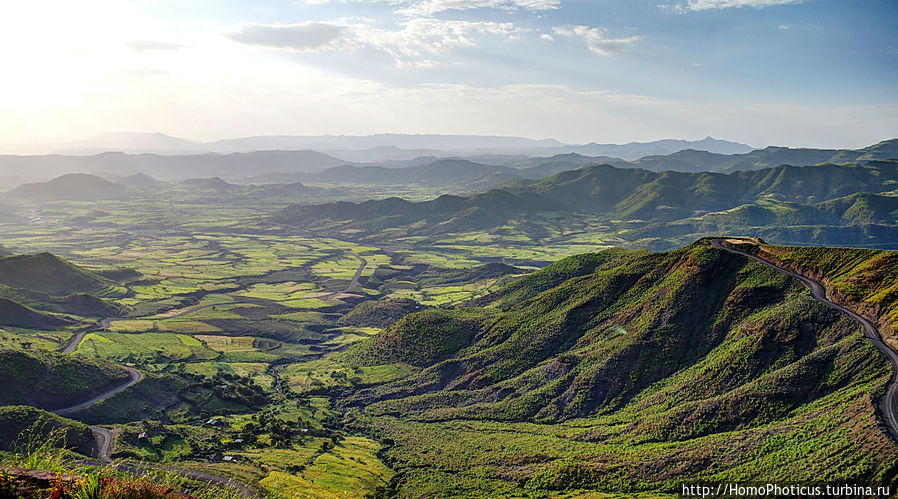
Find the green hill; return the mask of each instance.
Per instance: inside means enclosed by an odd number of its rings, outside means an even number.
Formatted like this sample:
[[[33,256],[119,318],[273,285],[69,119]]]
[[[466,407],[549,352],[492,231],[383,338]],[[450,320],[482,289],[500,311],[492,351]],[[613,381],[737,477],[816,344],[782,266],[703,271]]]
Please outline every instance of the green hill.
[[[34,329],[48,329],[65,326],[71,324],[71,321],[51,315],[42,313],[8,299],[0,297],[0,325],[5,326]]]
[[[758,247],[746,247],[750,250],[793,270],[820,280],[832,291],[832,299],[862,313],[869,318],[875,318],[885,341],[898,350],[898,251],[892,251],[850,248],[830,248],[763,245]]]
[[[94,456],[96,452],[96,440],[88,426],[82,423],[64,418],[33,407],[17,405],[10,406],[0,406],[0,450],[13,452],[26,450],[28,436],[39,438],[48,438],[54,430],[62,432],[63,446],[86,456]]]
[[[339,404],[350,410],[354,424],[393,444],[384,454],[400,478],[395,485],[400,496],[428,496],[451,490],[454,495],[504,496],[584,489],[611,492],[663,491],[675,494],[683,483],[763,480],[801,482],[895,483],[898,451],[877,417],[875,401],[891,378],[891,366],[849,318],[815,301],[801,284],[746,258],[714,249],[702,240],[678,251],[656,254],[620,251],[575,257],[520,280],[480,303],[491,307],[428,311],[410,315],[347,354],[371,364],[408,362],[422,368],[408,377],[346,395]],[[895,283],[877,267],[866,276],[872,282]]]
[[[350,326],[369,327],[386,327],[408,314],[422,310],[424,307],[414,300],[406,298],[396,298],[377,301],[366,301],[359,304],[338,320],[338,324]]]
[[[27,352],[8,350],[0,350],[0,376],[4,381],[4,389],[0,394],[0,405],[29,405],[50,410],[64,408],[92,398],[126,382],[130,376],[126,370],[112,363],[63,355],[45,351]]]
[[[0,258],[0,284],[15,288],[30,290],[54,296],[60,296],[75,293],[95,293],[104,291],[115,285],[111,281],[80,268],[50,253],[39,253],[41,254],[8,256]]]
[[[111,182],[94,175],[78,173],[73,173],[58,177],[48,182],[24,184],[6,193],[10,198],[37,201],[70,200],[79,200],[88,201],[114,199],[120,199],[128,196],[127,187]]]
[[[817,225],[827,223],[835,226],[881,224],[891,226],[898,224],[892,198],[880,194],[892,192],[898,184],[898,160],[846,165],[786,166],[728,174],[712,173],[651,172],[646,170],[599,165],[561,173],[552,177],[535,181],[517,180],[497,189],[465,197],[445,195],[430,201],[415,203],[394,198],[357,204],[344,202],[319,205],[297,205],[286,208],[275,218],[279,222],[324,234],[351,233],[360,239],[401,236],[422,236],[492,229],[516,220],[538,221],[545,216],[586,217],[626,222],[629,228],[646,229],[647,237],[664,237],[647,230],[651,224],[668,224],[696,218],[707,214],[732,210],[744,205],[759,205],[759,209],[716,219],[732,232],[759,219],[778,226],[798,225],[810,220]],[[839,199],[853,195],[858,197],[848,200]],[[815,205],[807,209],[796,205]],[[898,242],[898,234],[889,237]],[[793,217],[789,211],[801,212]]]

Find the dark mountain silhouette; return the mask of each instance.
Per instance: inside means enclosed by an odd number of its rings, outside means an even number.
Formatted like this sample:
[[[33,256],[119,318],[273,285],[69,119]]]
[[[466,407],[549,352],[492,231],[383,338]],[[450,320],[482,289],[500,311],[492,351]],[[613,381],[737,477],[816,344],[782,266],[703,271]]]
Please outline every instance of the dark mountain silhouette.
[[[7,193],[10,198],[37,201],[68,200],[79,200],[88,201],[97,200],[120,199],[129,196],[125,186],[108,181],[95,175],[73,173],[58,177],[48,182],[24,184]]]

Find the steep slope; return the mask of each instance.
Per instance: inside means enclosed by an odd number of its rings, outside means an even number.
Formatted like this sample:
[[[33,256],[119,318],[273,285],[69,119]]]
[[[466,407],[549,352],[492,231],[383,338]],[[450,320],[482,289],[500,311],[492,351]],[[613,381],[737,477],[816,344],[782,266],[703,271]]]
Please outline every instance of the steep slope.
[[[70,200],[79,200],[88,201],[126,198],[128,194],[125,186],[108,181],[97,176],[78,173],[73,173],[58,177],[48,182],[24,184],[6,193],[10,198],[37,201]]]
[[[396,444],[386,455],[403,476],[397,487],[400,496],[421,496],[452,489],[458,494],[504,496],[522,486],[537,491],[586,489],[613,492],[652,490],[675,492],[683,482],[751,480],[894,482],[898,451],[877,419],[873,403],[891,377],[891,367],[849,318],[813,300],[801,284],[746,258],[717,250],[702,241],[681,250],[664,254],[626,253],[581,257],[515,284],[479,304],[492,307],[411,314],[349,354],[369,364],[406,361],[422,369],[406,378],[345,396],[341,405],[352,409],[357,424]],[[395,345],[431,345],[425,351],[405,356]],[[446,442],[439,453],[428,452],[437,441]],[[572,277],[556,285],[567,266]]]
[[[62,446],[86,456],[96,456],[96,440],[88,426],[82,423],[61,417],[33,407],[18,405],[11,406],[0,406],[0,450],[15,452],[21,452],[26,449],[29,439],[37,439],[38,445],[51,436],[52,432],[57,432],[62,439]]]
[[[0,258],[0,285],[43,293],[56,296],[66,295],[76,293],[95,293],[104,291],[115,285],[113,282],[78,267],[49,253],[41,253],[33,255],[22,255],[8,256]]]
[[[71,406],[103,393],[126,382],[130,377],[126,369],[111,363],[97,360],[85,359],[41,351],[32,353],[10,350],[0,350],[0,375],[4,381],[4,389],[0,395],[0,405],[29,405],[50,410]]]
[[[71,324],[73,322],[51,315],[42,313],[25,306],[6,298],[0,297],[0,325],[14,327],[34,329],[50,329],[56,327],[60,327]]]
[[[885,342],[898,350],[898,251],[873,250],[869,249],[779,246],[766,244],[758,246],[742,246],[750,252],[803,275],[808,275],[821,282],[831,291],[831,299],[862,314],[871,320],[875,319]]]

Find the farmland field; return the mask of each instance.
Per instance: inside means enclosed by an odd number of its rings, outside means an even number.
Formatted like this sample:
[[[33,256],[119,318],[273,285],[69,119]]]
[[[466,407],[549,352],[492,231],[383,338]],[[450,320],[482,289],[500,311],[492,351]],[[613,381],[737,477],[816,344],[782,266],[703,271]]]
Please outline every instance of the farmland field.
[[[385,490],[394,472],[379,458],[383,443],[340,424],[330,398],[341,390],[370,386],[402,378],[416,369],[401,363],[357,367],[343,361],[344,351],[381,333],[383,326],[377,321],[349,326],[337,322],[361,303],[410,297],[425,306],[446,306],[481,296],[505,282],[500,275],[484,279],[458,278],[457,274],[500,258],[525,264],[515,272],[526,273],[550,260],[591,246],[581,239],[562,247],[528,247],[525,235],[493,236],[482,233],[461,234],[438,241],[398,240],[388,249],[335,238],[306,237],[265,221],[271,206],[205,204],[187,201],[176,204],[150,198],[138,200],[139,211],[120,201],[51,203],[27,208],[32,222],[0,224],[4,246],[20,253],[53,253],[93,273],[115,280],[117,290],[104,298],[116,311],[105,323],[85,318],[86,332],[72,355],[138,367],[147,376],[138,385],[73,416],[89,423],[103,423],[119,435],[112,457],[168,462],[242,480],[276,495],[291,497],[298,492],[323,497]],[[76,325],[55,331],[8,328],[0,331],[0,348],[61,350],[75,337]],[[349,285],[364,262],[357,289]],[[220,462],[222,455],[233,456],[231,463]],[[215,426],[205,424],[209,418],[218,418]]]

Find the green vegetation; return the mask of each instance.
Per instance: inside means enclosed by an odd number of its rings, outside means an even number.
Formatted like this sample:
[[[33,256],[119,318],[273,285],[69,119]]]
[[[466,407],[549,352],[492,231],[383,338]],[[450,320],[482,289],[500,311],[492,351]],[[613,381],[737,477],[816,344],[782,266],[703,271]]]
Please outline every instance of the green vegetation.
[[[9,405],[4,403],[0,408],[0,450],[7,451],[17,454],[19,459],[38,458],[38,456],[28,456],[29,450],[40,446],[45,442],[54,438],[60,438],[62,447],[74,450],[83,455],[92,456],[96,453],[96,441],[89,428],[82,423],[61,417],[33,407],[20,405]],[[39,467],[40,463],[32,462],[29,467]]]
[[[350,167],[322,173],[326,186],[241,184],[210,169],[189,182],[164,183],[145,176],[122,179],[115,192],[129,199],[21,201],[0,218],[4,247],[33,254],[16,256],[0,248],[0,373],[10,382],[0,419],[14,433],[34,421],[48,422],[44,451],[0,454],[6,466],[35,454],[29,465],[78,474],[88,486],[98,477],[133,480],[114,466],[70,468],[79,457],[54,445],[92,456],[97,443],[84,424],[102,425],[112,434],[111,457],[159,474],[159,482],[201,497],[234,497],[236,489],[200,484],[173,471],[190,469],[234,480],[274,496],[563,497],[677,493],[680,484],[715,481],[839,481],[894,484],[898,455],[876,414],[876,402],[891,375],[890,367],[847,318],[813,301],[802,286],[746,259],[712,249],[703,241],[669,253],[650,253],[708,233],[743,230],[779,241],[837,241],[887,246],[895,241],[898,162],[759,168],[765,160],[792,152],[772,150],[741,159],[736,173],[682,173],[591,165],[588,158],[570,156],[498,168],[458,161],[406,171]],[[896,259],[891,251],[763,246],[758,251],[825,281],[839,299],[878,319],[894,346]],[[83,401],[130,379],[125,365],[143,373],[142,381],[64,419],[19,404],[55,409]],[[821,161],[873,160],[888,144],[855,154],[833,153]],[[387,184],[379,175],[415,175],[416,186]],[[372,175],[369,185],[347,185],[334,174]],[[494,190],[468,195],[440,195],[509,182]],[[58,354],[83,333],[72,354]],[[73,441],[50,438],[61,427]]]
[[[75,358],[45,351],[28,352],[11,350],[0,350],[0,375],[6,384],[0,395],[0,405],[14,405],[27,404],[46,409],[61,409],[101,394],[126,382],[129,378],[127,371],[117,365],[101,361]]]
[[[781,166],[725,174],[704,172],[688,173],[665,171],[659,173],[633,168],[619,168],[609,165],[590,166],[539,180],[518,180],[489,191],[462,197],[445,195],[429,201],[414,203],[395,198],[364,202],[290,206],[277,217],[277,221],[321,235],[340,235],[369,243],[426,238],[432,247],[442,244],[459,245],[461,235],[486,231],[504,243],[527,247],[527,242],[539,242],[542,246],[557,244],[560,218],[562,234],[591,223],[602,226],[601,234],[625,241],[628,245],[652,249],[672,247],[721,230],[761,230],[762,235],[784,241],[836,242],[837,237],[857,245],[890,243],[896,240],[896,208],[893,192],[898,181],[898,161],[879,160],[858,164],[826,164],[799,167]],[[523,241],[496,228],[510,225],[523,233]],[[824,238],[811,236],[815,230],[831,233]]]
[[[871,399],[882,392],[891,375],[889,366],[849,319],[812,300],[803,286],[753,262],[697,244],[671,254],[618,254],[618,264],[545,290],[525,292],[533,298],[500,303],[489,313],[475,309],[412,314],[366,344],[372,362],[392,360],[393,350],[373,348],[390,335],[442,330],[450,314],[481,315],[479,330],[471,346],[429,360],[433,365],[400,379],[348,394],[340,403],[350,409],[355,425],[393,444],[386,457],[403,478],[398,485],[399,496],[419,496],[450,488],[467,495],[504,496],[520,491],[601,490],[611,492],[657,491],[676,492],[683,482],[754,479],[762,469],[765,479],[890,482],[898,453],[876,416]],[[551,268],[544,279],[538,273],[528,280],[535,287],[558,272]],[[404,322],[417,324],[407,331],[399,326]]]
[[[114,286],[112,282],[75,266],[49,253],[42,253],[34,255],[25,255],[11,256],[0,258],[0,284],[13,288],[20,288],[52,295],[66,295],[76,293],[92,293],[103,292]]]
[[[898,252],[892,251],[845,248],[790,247],[770,245],[756,247],[746,246],[750,251],[802,274],[812,276],[824,283],[828,290],[832,290],[832,299],[847,306],[869,318],[877,319],[879,328],[884,340],[894,348],[898,346],[898,265]]]

